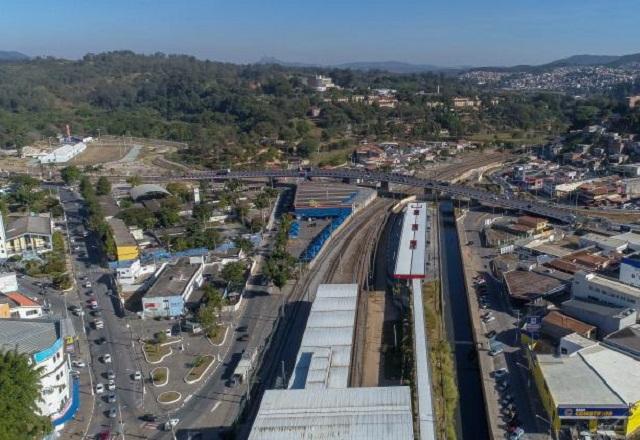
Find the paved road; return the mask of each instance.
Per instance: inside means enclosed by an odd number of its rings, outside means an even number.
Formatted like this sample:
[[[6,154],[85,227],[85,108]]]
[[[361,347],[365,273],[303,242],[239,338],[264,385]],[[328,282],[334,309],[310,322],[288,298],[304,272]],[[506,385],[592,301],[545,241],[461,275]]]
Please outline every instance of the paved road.
[[[110,272],[100,266],[101,257],[96,237],[87,233],[83,223],[86,215],[84,204],[79,194],[71,190],[60,188],[60,199],[66,215],[71,242],[73,271],[77,282],[77,295],[75,301],[69,300],[68,306],[77,305],[81,306],[85,313],[80,319],[80,331],[86,332],[89,343],[91,363],[94,385],[98,382],[106,385],[108,381],[106,374],[110,370],[115,373],[116,389],[96,396],[94,416],[89,431],[90,436],[110,428],[114,432],[121,432],[121,422],[127,432],[140,423],[137,418],[142,399],[142,381],[133,381],[132,376],[137,369],[135,357],[132,347],[132,336],[128,328],[118,299],[113,294],[113,281]],[[87,302],[94,298],[98,304],[99,316],[91,316],[95,313],[89,309]],[[105,415],[111,408],[116,408],[117,418],[109,418]],[[107,403],[107,395],[116,394],[116,403]],[[104,324],[104,328],[98,329],[94,323],[100,319]],[[103,360],[105,354],[111,354],[112,360],[109,364]]]

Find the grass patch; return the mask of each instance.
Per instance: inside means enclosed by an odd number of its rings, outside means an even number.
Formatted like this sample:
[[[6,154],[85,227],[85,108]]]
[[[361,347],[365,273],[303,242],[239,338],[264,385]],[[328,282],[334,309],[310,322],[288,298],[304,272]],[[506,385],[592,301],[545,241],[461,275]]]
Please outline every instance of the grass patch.
[[[152,383],[156,386],[162,386],[166,384],[168,380],[169,371],[167,367],[158,367],[153,370],[151,374]]]
[[[453,355],[450,345],[445,337],[442,319],[442,305],[440,299],[440,285],[438,279],[424,284],[423,289],[423,298],[425,322],[427,337],[430,342],[429,360],[433,376],[432,380],[434,404],[436,415],[437,438],[457,439],[455,413],[458,403],[459,396],[455,376],[455,369]]]
[[[215,360],[215,357],[212,355],[201,355],[196,357],[194,361],[193,366],[187,375],[184,381],[191,382],[200,380],[205,372]]]
[[[211,342],[215,345],[219,345],[223,343],[227,330],[227,325],[215,325],[207,334],[207,336]]]
[[[162,393],[158,396],[157,401],[160,403],[167,404],[174,403],[179,400],[181,399],[181,395],[179,392],[173,391],[169,391]]]
[[[171,351],[170,346],[163,346],[158,343],[150,341],[148,341],[143,344],[143,349],[146,355],[148,362],[152,363],[159,362],[164,356],[168,355]]]

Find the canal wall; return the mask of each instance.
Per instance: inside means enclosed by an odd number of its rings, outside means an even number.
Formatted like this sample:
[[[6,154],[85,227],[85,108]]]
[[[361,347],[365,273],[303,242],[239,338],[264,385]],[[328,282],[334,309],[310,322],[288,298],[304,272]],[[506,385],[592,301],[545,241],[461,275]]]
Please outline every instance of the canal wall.
[[[464,252],[464,245],[459,238],[464,237],[464,213],[460,217],[456,217],[455,221],[463,275],[466,296],[471,324],[473,339],[477,352],[477,357],[480,370],[481,385],[490,440],[495,440],[504,438],[504,432],[498,425],[497,415],[499,414],[499,410],[496,400],[488,397],[492,395],[492,389],[494,382],[490,376],[493,370],[493,364],[488,356],[482,356],[480,351],[488,349],[488,342],[485,337],[481,321],[480,312],[473,283],[473,279],[478,273],[467,253]]]

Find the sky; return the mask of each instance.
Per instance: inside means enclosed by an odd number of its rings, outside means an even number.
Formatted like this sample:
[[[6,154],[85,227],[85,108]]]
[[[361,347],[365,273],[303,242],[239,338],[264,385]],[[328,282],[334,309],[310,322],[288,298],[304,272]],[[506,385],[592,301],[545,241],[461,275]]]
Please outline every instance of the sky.
[[[630,0],[225,0],[0,0],[0,50],[16,50],[31,56],[44,55],[68,58],[81,58],[85,53],[124,49],[142,53],[162,52],[191,54],[199,58],[242,63],[256,62],[266,56],[286,61],[320,64],[334,64],[357,61],[397,61],[444,66],[538,64],[577,54],[624,54],[640,52],[640,0]]]

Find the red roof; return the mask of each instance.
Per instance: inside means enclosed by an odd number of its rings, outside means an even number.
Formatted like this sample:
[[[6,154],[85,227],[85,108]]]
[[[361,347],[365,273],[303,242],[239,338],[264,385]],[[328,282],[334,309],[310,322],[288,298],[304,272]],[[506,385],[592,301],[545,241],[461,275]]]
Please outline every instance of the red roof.
[[[16,292],[4,293],[8,298],[17,304],[22,307],[39,307],[40,304],[28,297],[20,293]]]

